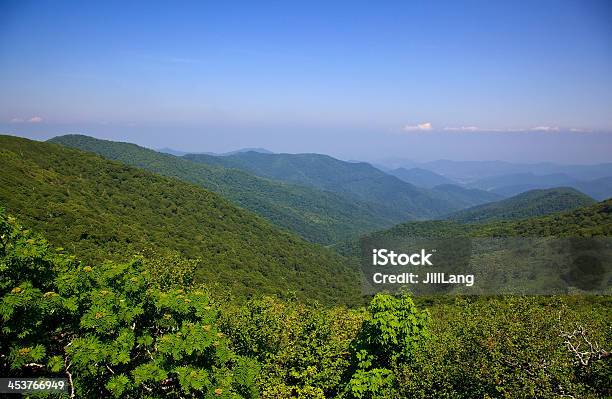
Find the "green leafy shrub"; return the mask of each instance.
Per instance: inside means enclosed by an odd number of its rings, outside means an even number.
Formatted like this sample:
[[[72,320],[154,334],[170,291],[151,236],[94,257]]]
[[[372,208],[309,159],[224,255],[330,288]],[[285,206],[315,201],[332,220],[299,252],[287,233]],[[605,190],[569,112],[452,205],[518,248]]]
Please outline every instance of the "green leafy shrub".
[[[140,260],[123,263],[106,262],[96,266],[84,265],[69,257],[54,252],[44,240],[37,238],[0,212],[0,310],[2,338],[0,343],[3,356],[0,371],[5,376],[41,371],[45,375],[69,376],[73,393],[79,397],[182,397],[194,395],[221,398],[257,396],[255,381],[259,366],[255,361],[235,354],[228,347],[227,337],[219,330],[217,322],[219,307],[204,291],[196,289],[187,290],[175,288],[163,291]]]
[[[344,379],[351,362],[350,346],[360,330],[365,312],[348,310],[342,307],[326,308],[316,304],[309,305],[293,301],[283,301],[270,297],[265,298],[251,300],[243,306],[231,308],[221,318],[221,328],[228,333],[234,350],[239,354],[257,359],[262,365],[262,371],[258,379],[258,384],[264,398],[282,398],[286,397],[315,398],[337,397],[343,389],[345,383]]]
[[[369,314],[364,323],[362,329],[354,342],[355,360],[354,371],[347,386],[348,396],[358,398],[378,398],[391,397],[395,395],[397,383],[394,372],[398,365],[411,361],[416,353],[429,338],[428,326],[430,318],[428,312],[419,310],[414,303],[411,297],[407,295],[396,297],[386,294],[377,294],[372,300],[368,308]]]

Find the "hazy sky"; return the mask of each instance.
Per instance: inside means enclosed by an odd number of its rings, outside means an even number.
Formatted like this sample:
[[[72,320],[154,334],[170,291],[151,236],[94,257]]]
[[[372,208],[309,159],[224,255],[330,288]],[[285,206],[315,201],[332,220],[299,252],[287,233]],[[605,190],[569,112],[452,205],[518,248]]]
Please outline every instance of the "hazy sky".
[[[322,152],[348,159],[375,160],[391,156],[420,160],[443,159],[498,159],[514,161],[549,161],[581,163],[612,161],[612,1],[598,1],[362,1],[128,2],[0,1],[0,132],[40,139],[71,132],[135,142],[152,147],[168,147],[191,151],[226,151],[242,147],[263,147],[280,152]]]

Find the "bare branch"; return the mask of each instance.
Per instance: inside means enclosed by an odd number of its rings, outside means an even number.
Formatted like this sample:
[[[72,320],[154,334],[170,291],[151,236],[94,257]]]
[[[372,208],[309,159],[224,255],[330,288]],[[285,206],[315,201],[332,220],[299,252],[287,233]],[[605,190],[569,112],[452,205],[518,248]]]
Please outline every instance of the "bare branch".
[[[595,361],[610,357],[611,353],[608,351],[600,347],[598,343],[591,340],[588,335],[588,331],[582,325],[577,325],[577,328],[571,332],[567,332],[561,331],[560,337],[564,338],[564,344],[569,351],[575,356],[575,360],[579,365],[586,366]]]

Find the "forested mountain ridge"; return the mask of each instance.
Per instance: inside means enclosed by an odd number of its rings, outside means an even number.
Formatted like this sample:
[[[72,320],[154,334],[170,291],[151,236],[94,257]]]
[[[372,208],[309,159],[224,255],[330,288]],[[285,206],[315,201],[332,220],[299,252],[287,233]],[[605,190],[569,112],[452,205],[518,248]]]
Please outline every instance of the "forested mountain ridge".
[[[499,177],[500,176],[521,174],[546,175],[563,174],[578,180],[589,180],[612,176],[612,163],[604,163],[588,165],[567,165],[545,162],[525,164],[500,161],[463,161],[439,160],[420,163],[404,160],[395,160],[390,163],[382,162],[391,169],[400,167],[409,168],[416,167],[426,169],[457,181],[468,183],[483,179]]]
[[[217,282],[243,297],[256,292],[283,294],[293,290],[301,298],[315,298],[327,303],[352,301],[359,295],[355,276],[342,258],[330,250],[307,242],[290,232],[278,228],[248,211],[235,207],[216,194],[191,184],[105,159],[97,155],[51,143],[43,143],[10,136],[0,136],[0,162],[3,168],[0,178],[0,204],[23,223],[44,234],[55,245],[65,247],[86,261],[98,261],[109,258],[119,259],[122,254],[150,249],[179,252],[182,257],[199,259],[197,275],[200,279]]]
[[[380,170],[364,162],[345,162],[326,155],[318,154],[265,154],[253,152],[246,152],[227,156],[219,157],[203,154],[188,154],[182,157],[201,163],[239,169],[259,176],[322,189],[378,205],[402,214],[404,220],[419,220],[431,218],[462,208],[463,204],[430,191],[410,184]]]
[[[612,198],[590,206],[578,208],[573,210],[520,220],[489,223],[477,227],[472,231],[472,236],[499,237],[538,237],[542,236],[573,237],[612,236]]]
[[[326,244],[392,225],[407,219],[401,212],[362,201],[346,198],[338,194],[322,190],[274,181],[252,175],[236,169],[193,162],[183,158],[161,153],[129,143],[107,141],[81,135],[66,135],[53,138],[49,142],[63,145],[98,154],[106,158],[192,183],[217,193],[236,204],[252,211],[277,225],[288,229],[313,242]]]
[[[379,238],[390,237],[447,237],[451,238],[463,236],[482,237],[579,237],[612,236],[612,199],[588,206],[562,212],[519,220],[491,221],[484,223],[464,223],[448,220],[413,222],[409,222],[397,225],[390,229],[372,233],[366,236]]]
[[[596,201],[573,188],[559,188],[527,191],[516,196],[499,201],[477,206],[459,211],[450,215],[447,219],[463,223],[486,222],[498,220],[510,220],[541,216],[548,214],[569,210],[594,204]]]

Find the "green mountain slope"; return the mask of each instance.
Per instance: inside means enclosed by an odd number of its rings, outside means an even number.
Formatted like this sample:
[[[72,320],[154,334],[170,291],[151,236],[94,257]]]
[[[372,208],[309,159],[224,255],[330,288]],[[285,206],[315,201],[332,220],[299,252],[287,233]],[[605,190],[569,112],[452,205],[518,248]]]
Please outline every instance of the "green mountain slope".
[[[96,153],[108,159],[115,160],[167,176],[174,177],[197,185],[217,193],[236,204],[254,212],[275,224],[295,232],[313,242],[326,244],[392,225],[405,219],[400,212],[353,199],[349,199],[337,194],[316,189],[278,182],[254,176],[239,170],[193,162],[171,155],[161,153],[132,144],[102,140],[82,135],[67,135],[53,138],[50,142]]]
[[[401,237],[458,237],[462,236],[485,237],[577,237],[612,236],[612,199],[588,206],[562,212],[519,220],[499,221],[494,221],[482,224],[468,223],[447,220],[435,221],[409,222],[397,225],[390,229],[369,234],[368,237],[384,238]]]
[[[474,236],[499,237],[513,237],[517,236],[524,237],[539,237],[543,236],[576,237],[612,236],[612,198],[593,205],[572,210],[523,220],[498,222],[481,225],[472,225],[476,228],[470,233]]]
[[[612,236],[612,199],[590,206],[528,219],[483,223],[462,223],[446,220],[402,223],[390,229],[369,234],[360,240],[339,245],[338,251],[360,262],[365,281],[369,281],[371,290],[384,288],[373,283],[373,275],[390,269],[373,267],[371,263],[372,248],[387,248],[397,252],[416,251],[420,248],[432,248],[435,268],[415,269],[419,276],[429,270],[452,275],[456,273],[474,275],[477,282],[473,287],[453,286],[414,285],[409,287],[413,293],[426,295],[458,293],[472,295],[559,295],[577,292],[608,295],[611,291],[612,271],[610,264],[612,253],[608,237]],[[399,271],[404,272],[406,268],[395,268],[393,272]],[[391,290],[400,286],[384,286]]]
[[[294,291],[301,298],[315,298],[325,302],[350,301],[358,295],[357,280],[343,259],[330,250],[307,242],[293,234],[278,228],[247,211],[235,207],[217,195],[194,185],[108,160],[97,155],[49,143],[44,143],[8,136],[0,136],[0,204],[23,223],[46,235],[53,244],[63,246],[84,260],[97,261],[108,258],[118,259],[122,254],[149,249],[177,251],[185,257],[200,259],[197,273],[200,279],[216,282],[240,295],[255,293],[283,293]]]
[[[450,201],[443,199],[423,188],[418,188],[363,162],[346,162],[322,154],[265,154],[253,152],[246,152],[227,156],[219,157],[203,154],[187,154],[184,158],[205,164],[222,166],[239,169],[259,176],[322,189],[378,205],[403,215],[403,220],[432,218],[462,207]]]
[[[533,217],[569,210],[594,204],[595,202],[593,199],[572,188],[553,188],[555,189],[537,190],[529,191],[501,201],[486,204],[459,211],[449,216],[448,219],[463,223],[487,222],[498,220],[509,220]]]

